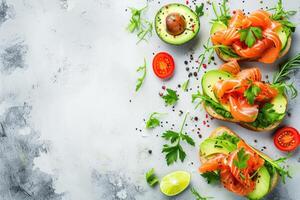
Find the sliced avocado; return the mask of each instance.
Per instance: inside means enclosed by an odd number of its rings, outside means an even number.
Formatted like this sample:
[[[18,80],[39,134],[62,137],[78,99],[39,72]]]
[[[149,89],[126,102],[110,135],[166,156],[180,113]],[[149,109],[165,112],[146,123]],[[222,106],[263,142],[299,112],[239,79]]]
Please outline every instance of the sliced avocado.
[[[273,109],[274,109],[276,113],[280,113],[281,114],[286,112],[287,104],[288,103],[286,97],[281,94],[277,95],[274,99],[271,99],[273,100],[269,103],[273,104]],[[284,116],[285,115],[282,115],[282,119]]]
[[[219,153],[228,154],[232,151],[236,149],[236,146],[228,141],[224,140],[217,140],[213,138],[208,138],[200,144],[200,154],[205,157],[209,156],[213,154]],[[223,146],[228,147],[226,148],[222,148],[218,147],[219,142],[222,142]]]
[[[220,21],[217,21],[213,23],[211,28],[210,33],[211,35],[218,31],[224,30],[228,28],[227,27],[224,23]]]
[[[215,96],[213,90],[213,86],[220,80],[226,80],[232,78],[232,75],[229,73],[224,71],[218,70],[210,70],[203,75],[202,80],[202,85],[203,93],[205,94],[214,100],[214,101],[219,102]]]
[[[264,166],[260,168],[257,174],[256,185],[255,189],[251,193],[247,195],[248,198],[252,200],[257,200],[261,199],[269,192],[270,186],[270,182],[271,178],[269,173],[266,167]]]
[[[284,28],[279,28],[276,32],[281,42],[281,52],[284,48],[285,49],[288,39],[288,35],[286,33],[283,29]]]
[[[160,9],[156,15],[155,20],[155,29],[157,34],[164,42],[175,45],[180,45],[185,43],[193,39],[199,32],[200,26],[199,18],[195,12],[188,7],[182,4],[173,3],[164,6]]]

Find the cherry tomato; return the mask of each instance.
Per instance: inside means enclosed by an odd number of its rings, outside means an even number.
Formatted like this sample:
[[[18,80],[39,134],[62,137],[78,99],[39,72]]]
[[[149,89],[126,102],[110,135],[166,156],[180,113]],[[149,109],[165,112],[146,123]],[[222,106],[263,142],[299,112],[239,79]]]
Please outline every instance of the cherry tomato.
[[[289,127],[284,127],[276,131],[274,138],[274,143],[277,148],[282,151],[291,151],[295,150],[298,146],[300,142],[300,138],[299,133],[295,128]]]
[[[153,66],[153,70],[156,76],[162,79],[167,79],[171,77],[173,75],[175,67],[174,61],[173,57],[169,54],[165,52],[160,52],[154,56],[152,66]]]

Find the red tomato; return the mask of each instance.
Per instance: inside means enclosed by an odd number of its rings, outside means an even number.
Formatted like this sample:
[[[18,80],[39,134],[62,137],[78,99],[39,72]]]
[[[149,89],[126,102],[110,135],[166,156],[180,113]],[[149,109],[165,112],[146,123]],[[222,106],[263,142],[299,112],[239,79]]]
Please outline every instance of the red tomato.
[[[173,57],[169,54],[165,52],[160,52],[154,56],[152,66],[153,66],[153,70],[156,76],[162,79],[167,79],[171,77],[173,75],[175,67],[174,61]]]
[[[291,151],[295,150],[298,146],[300,142],[300,138],[299,133],[295,128],[289,127],[284,127],[276,131],[274,138],[274,143],[277,148],[282,151]]]

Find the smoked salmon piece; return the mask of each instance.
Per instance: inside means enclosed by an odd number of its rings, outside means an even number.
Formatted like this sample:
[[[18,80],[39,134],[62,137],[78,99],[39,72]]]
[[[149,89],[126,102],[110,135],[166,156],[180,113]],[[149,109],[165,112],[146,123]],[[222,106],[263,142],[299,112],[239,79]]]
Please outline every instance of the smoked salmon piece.
[[[273,43],[270,40],[266,39],[261,39],[263,40],[258,40],[252,47],[248,47],[241,42],[239,41],[234,42],[232,45],[233,48],[235,52],[236,53],[240,56],[246,58],[252,58],[252,59],[260,57],[264,52],[267,49],[271,47]]]
[[[228,72],[234,75],[235,75],[241,71],[240,68],[240,67],[236,59],[232,59],[232,60],[228,62],[221,65],[220,70]]]
[[[232,28],[230,27],[237,28],[244,28],[242,29],[250,27],[252,24],[252,23],[244,14],[241,10],[236,10],[234,15],[231,18],[229,22],[229,27]]]
[[[228,46],[232,45],[235,41],[239,40],[240,36],[240,34],[236,28],[229,28],[227,29],[215,32],[211,37],[212,43],[215,45],[220,44]]]
[[[259,11],[255,11],[248,16],[248,18],[251,22],[252,26],[258,27],[262,27],[260,28],[265,29],[271,26],[271,22],[272,22],[270,18],[270,14],[266,11],[262,10],[257,10]]]
[[[281,42],[277,34],[273,31],[269,29],[263,31],[263,36],[269,40],[272,41],[273,45],[273,46],[268,49],[264,52],[259,60],[260,62],[267,63],[273,63],[279,56],[279,55],[281,48]]]
[[[219,100],[220,101],[226,104],[228,99],[224,96],[227,94],[229,94],[235,92],[240,89],[241,89],[242,85],[241,81],[237,79],[228,79],[230,80],[219,81],[214,85],[213,90],[215,95]]]
[[[261,82],[254,82],[253,84],[259,87],[260,89],[260,91],[258,95],[256,96],[255,101],[264,102],[268,102],[272,99],[278,95],[278,90],[272,87],[268,84],[265,84]]]
[[[262,80],[262,76],[261,72],[259,68],[255,67],[256,68],[245,69],[238,73],[237,76],[238,79],[245,80],[256,81],[260,81]]]
[[[202,173],[209,172],[217,170],[221,168],[225,165],[224,162],[224,161],[226,157],[226,155],[222,154],[220,154],[214,157],[215,158],[210,159],[206,162],[199,168],[199,172]]]
[[[258,109],[258,105],[250,105],[246,99],[241,97],[237,97],[229,96],[229,100],[230,112],[234,119],[244,122],[252,122],[256,120],[259,111]]]

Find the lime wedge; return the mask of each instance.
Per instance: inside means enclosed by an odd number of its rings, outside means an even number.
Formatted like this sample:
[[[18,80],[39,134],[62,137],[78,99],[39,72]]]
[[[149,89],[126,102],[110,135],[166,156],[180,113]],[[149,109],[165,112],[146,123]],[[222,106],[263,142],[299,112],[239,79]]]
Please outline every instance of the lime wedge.
[[[185,190],[188,186],[190,182],[191,175],[187,172],[183,171],[177,171],[173,172],[168,174],[169,175],[164,176],[160,183],[160,189],[162,193],[168,196],[174,196],[180,193]]]

